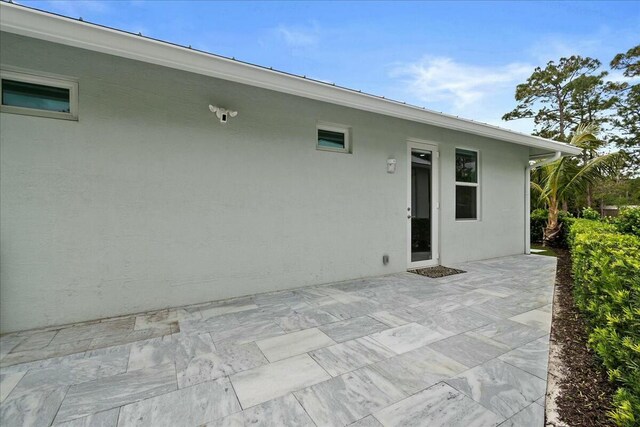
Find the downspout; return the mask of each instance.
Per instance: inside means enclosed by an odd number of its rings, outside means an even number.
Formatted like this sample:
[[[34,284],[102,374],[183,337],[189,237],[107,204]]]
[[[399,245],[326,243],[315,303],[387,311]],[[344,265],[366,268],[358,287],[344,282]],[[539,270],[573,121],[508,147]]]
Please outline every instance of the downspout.
[[[525,239],[524,254],[530,254],[530,183],[530,171],[557,161],[562,155],[561,151],[556,151],[553,156],[534,164],[529,164],[525,169]],[[538,159],[538,156],[533,157]]]

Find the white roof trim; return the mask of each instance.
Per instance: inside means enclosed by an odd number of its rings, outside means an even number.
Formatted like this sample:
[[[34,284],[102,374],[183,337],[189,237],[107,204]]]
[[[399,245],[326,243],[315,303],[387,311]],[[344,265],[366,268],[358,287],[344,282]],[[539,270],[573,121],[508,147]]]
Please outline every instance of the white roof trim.
[[[285,73],[133,34],[69,18],[0,1],[0,30],[11,33],[127,58],[281,92],[362,110],[450,129],[549,151],[560,151],[567,156],[581,153],[580,149],[566,144],[432,111],[426,109]]]

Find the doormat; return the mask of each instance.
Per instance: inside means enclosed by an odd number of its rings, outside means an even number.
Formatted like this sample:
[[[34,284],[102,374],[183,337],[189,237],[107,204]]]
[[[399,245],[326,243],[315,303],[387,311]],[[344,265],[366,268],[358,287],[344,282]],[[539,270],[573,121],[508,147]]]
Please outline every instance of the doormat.
[[[437,266],[433,267],[425,268],[410,270],[410,272],[420,275],[425,276],[432,278],[437,278],[444,277],[456,274],[464,273],[467,272],[462,270],[441,266]]]

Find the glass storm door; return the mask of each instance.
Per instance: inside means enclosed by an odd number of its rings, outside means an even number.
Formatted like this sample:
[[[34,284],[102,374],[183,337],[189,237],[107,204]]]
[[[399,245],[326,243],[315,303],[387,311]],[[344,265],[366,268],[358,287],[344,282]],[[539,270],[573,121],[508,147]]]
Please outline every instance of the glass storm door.
[[[437,168],[438,154],[437,147],[424,144],[410,142],[408,151],[410,155],[410,181],[408,214],[409,226],[409,268],[423,267],[438,264],[437,237],[438,226],[437,217],[438,209],[437,184]]]

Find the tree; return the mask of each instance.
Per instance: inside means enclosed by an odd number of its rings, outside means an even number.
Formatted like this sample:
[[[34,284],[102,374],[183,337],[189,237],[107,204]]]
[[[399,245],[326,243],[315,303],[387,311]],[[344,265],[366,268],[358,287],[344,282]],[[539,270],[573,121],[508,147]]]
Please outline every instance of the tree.
[[[584,123],[597,123],[602,120],[602,110],[610,107],[604,81],[607,71],[597,72],[601,65],[600,61],[588,57],[572,56],[568,58],[561,58],[557,64],[553,61],[548,62],[545,68],[536,67],[532,74],[525,83],[519,84],[516,88],[515,98],[518,103],[515,109],[503,116],[503,120],[512,120],[524,118],[533,118],[536,126],[534,134],[564,142],[572,127]]]
[[[640,84],[631,85],[627,82],[619,84],[613,84],[612,87],[616,90],[617,94],[615,98],[616,116],[612,122],[615,132],[612,137],[612,141],[620,148],[626,151],[630,156],[631,160],[629,169],[633,172],[637,173],[640,168]],[[621,53],[616,55],[610,64],[612,69],[623,70],[623,76],[631,78],[640,76],[640,44],[630,49],[625,53]]]
[[[623,70],[623,75],[626,77],[633,77],[640,76],[640,44],[628,50],[626,53],[620,53],[616,55],[613,59],[610,64],[611,68],[614,69]]]
[[[619,153],[610,153],[601,156],[597,156],[585,162],[580,162],[576,159],[565,157],[548,165],[541,167],[539,173],[540,181],[531,183],[531,188],[548,207],[548,220],[544,232],[543,240],[545,245],[552,245],[559,236],[561,229],[558,219],[561,203],[577,192],[584,192],[585,189],[613,173],[616,169],[623,154]],[[597,128],[594,124],[583,125],[579,126],[569,143],[587,150],[598,142],[596,134]]]

